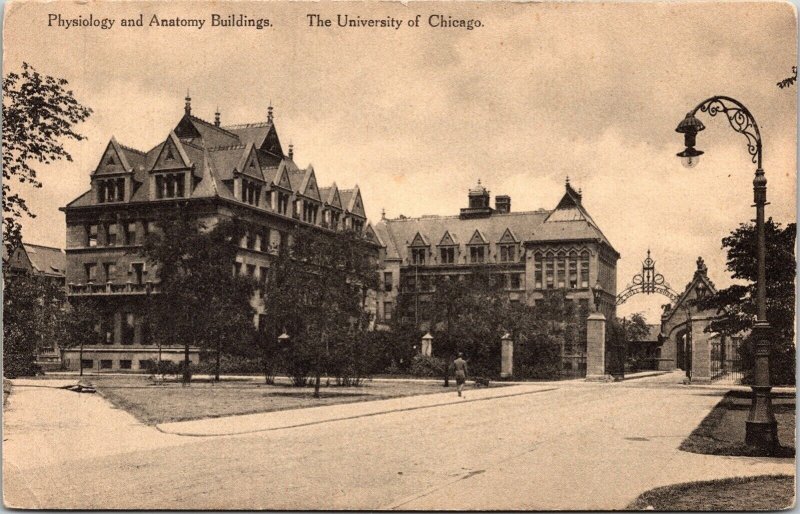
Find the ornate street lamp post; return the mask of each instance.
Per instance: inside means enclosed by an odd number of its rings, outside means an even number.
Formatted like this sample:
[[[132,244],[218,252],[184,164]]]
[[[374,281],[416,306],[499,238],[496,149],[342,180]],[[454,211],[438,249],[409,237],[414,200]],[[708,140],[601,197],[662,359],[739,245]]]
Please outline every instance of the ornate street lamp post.
[[[684,134],[686,150],[677,154],[685,166],[690,168],[696,165],[702,152],[694,148],[696,134],[706,128],[694,115],[699,111],[714,117],[720,112],[725,114],[732,129],[746,137],[748,151],[756,168],[753,184],[756,213],[757,245],[757,319],[752,331],[756,342],[755,361],[755,383],[752,387],[753,392],[752,403],[746,424],[746,441],[748,445],[771,449],[778,447],[777,430],[777,423],[772,410],[770,393],[771,389],[769,376],[770,326],[766,318],[765,222],[764,215],[767,182],[762,166],[762,142],[757,123],[747,108],[735,99],[723,96],[716,96],[699,103],[680,123],[675,131]]]

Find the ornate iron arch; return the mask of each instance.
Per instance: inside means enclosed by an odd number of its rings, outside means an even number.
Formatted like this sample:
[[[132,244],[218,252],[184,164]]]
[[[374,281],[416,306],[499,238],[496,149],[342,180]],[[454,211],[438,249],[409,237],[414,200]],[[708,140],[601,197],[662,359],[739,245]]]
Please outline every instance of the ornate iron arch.
[[[647,258],[642,262],[643,267],[641,272],[633,276],[631,283],[620,293],[617,295],[615,305],[621,305],[629,298],[637,294],[660,294],[669,298],[671,301],[676,302],[679,296],[665,280],[663,276],[655,271],[655,262],[650,256],[650,251],[648,248],[647,253]]]

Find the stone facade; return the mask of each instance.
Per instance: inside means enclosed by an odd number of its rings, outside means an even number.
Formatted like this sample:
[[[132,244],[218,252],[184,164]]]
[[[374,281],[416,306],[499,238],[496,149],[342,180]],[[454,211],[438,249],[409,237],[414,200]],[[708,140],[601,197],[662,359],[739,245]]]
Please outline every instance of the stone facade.
[[[196,219],[202,220],[209,227],[221,220],[234,218],[244,223],[248,229],[232,271],[265,280],[271,260],[281,246],[290,243],[287,236],[299,224],[332,234],[342,230],[354,230],[375,241],[374,231],[367,221],[360,188],[339,189],[334,182],[330,187],[319,187],[314,167],[300,168],[295,164],[292,144],[285,153],[278,135],[271,106],[264,122],[222,127],[219,112],[212,124],[191,114],[191,99],[187,97],[183,116],[163,141],[148,151],[141,151],[120,144],[112,137],[90,177],[90,189],[65,207],[67,239],[66,260],[66,288],[71,302],[87,298],[101,298],[104,306],[102,327],[98,327],[98,341],[84,348],[84,359],[93,361],[93,369],[136,369],[141,361],[157,359],[157,343],[161,342],[162,359],[183,348],[181,341],[160,341],[147,322],[147,299],[160,293],[157,269],[141,255],[140,248],[147,234],[156,228],[154,222],[180,204]],[[257,326],[264,306],[257,295],[252,302],[258,312],[253,323]],[[70,367],[77,367],[77,357],[69,352]]]
[[[418,295],[421,314],[425,311],[425,302],[429,300],[433,277],[443,275],[455,277],[483,269],[502,276],[511,301],[532,304],[541,299],[547,290],[561,289],[566,291],[568,300],[583,305],[590,311],[594,303],[592,287],[599,283],[603,289],[600,311],[610,317],[614,314],[616,290],[616,265],[619,255],[583,206],[582,195],[567,182],[564,195],[555,209],[518,212],[511,211],[511,198],[505,195],[497,195],[494,208],[490,207],[490,192],[479,183],[468,193],[468,205],[457,216],[423,216],[419,218],[384,218],[374,226],[381,247],[382,285],[378,300],[379,322],[389,324],[399,293],[406,292]]]

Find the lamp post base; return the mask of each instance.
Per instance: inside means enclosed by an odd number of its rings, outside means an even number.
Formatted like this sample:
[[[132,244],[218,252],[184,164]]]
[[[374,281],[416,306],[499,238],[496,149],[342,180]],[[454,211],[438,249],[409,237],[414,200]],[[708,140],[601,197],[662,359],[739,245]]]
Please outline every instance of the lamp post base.
[[[770,395],[771,387],[766,386],[752,386],[753,396],[753,400],[746,424],[746,436],[745,441],[747,445],[760,448],[771,451],[776,449],[780,446],[777,434],[777,422],[773,414]]]

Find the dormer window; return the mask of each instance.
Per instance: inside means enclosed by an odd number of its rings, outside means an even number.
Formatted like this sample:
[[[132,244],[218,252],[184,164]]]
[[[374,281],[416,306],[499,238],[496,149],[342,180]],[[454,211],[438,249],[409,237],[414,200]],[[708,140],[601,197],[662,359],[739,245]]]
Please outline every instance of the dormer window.
[[[125,186],[125,178],[117,178],[115,179],[109,179],[97,180],[98,203],[102,203],[122,201],[124,200]]]
[[[500,262],[508,263],[509,262],[515,262],[517,259],[517,255],[516,251],[517,249],[516,245],[500,245]]]
[[[471,246],[470,249],[470,263],[485,263],[485,246]]]
[[[178,173],[169,173],[159,174],[155,176],[156,186],[156,199],[173,198],[181,198],[185,196],[185,176],[183,172]]]
[[[363,229],[364,223],[362,220],[354,219],[352,221],[352,227],[355,232],[360,233],[361,233]]]
[[[319,206],[310,202],[303,202],[303,207],[302,220],[309,223],[316,224],[318,214]]]
[[[426,260],[427,248],[412,248],[412,263],[415,265],[424,265]]]
[[[241,196],[242,196],[241,200],[246,203],[257,206],[259,204],[262,186],[253,181],[242,178]]]
[[[278,211],[280,214],[287,215],[288,208],[289,202],[289,194],[280,192],[278,192]]]
[[[455,247],[444,247],[440,249],[440,260],[441,264],[455,264]]]

